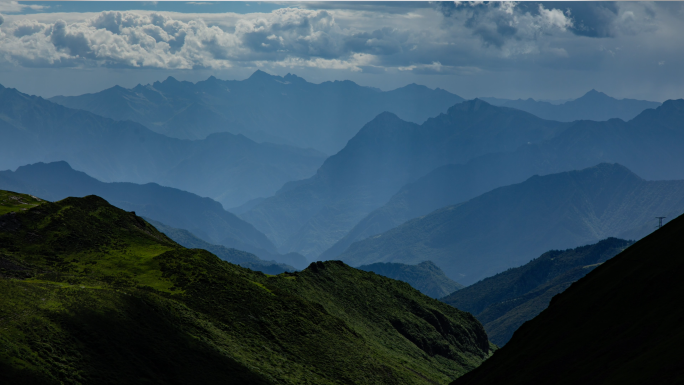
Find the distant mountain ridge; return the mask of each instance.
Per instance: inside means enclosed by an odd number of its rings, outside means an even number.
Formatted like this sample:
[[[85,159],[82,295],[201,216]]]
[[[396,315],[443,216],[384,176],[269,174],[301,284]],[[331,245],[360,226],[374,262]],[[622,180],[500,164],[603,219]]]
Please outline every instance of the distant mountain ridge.
[[[454,105],[448,111],[419,125],[404,121],[389,112],[381,114],[364,126],[343,150],[327,159],[312,178],[285,184],[274,196],[266,199],[240,216],[268,236],[282,252],[291,251],[300,252],[310,259],[315,258],[340,239],[360,220],[373,210],[381,206],[403,185],[414,180],[440,165],[465,162],[475,157],[492,152],[511,151],[524,144],[538,142],[554,137],[567,128],[569,124],[543,120],[531,114],[513,109],[492,106],[480,100],[473,100]]]
[[[415,265],[410,265],[395,263],[377,263],[369,265],[365,265],[357,267],[358,269],[375,273],[390,278],[406,282],[424,294],[434,298],[441,298],[463,288],[463,285],[453,281],[447,277],[441,269],[430,261],[425,261]]]
[[[142,124],[153,131],[180,139],[203,139],[215,132],[241,133],[258,142],[264,141],[313,148],[328,154],[335,154],[366,123],[384,111],[392,112],[407,120],[418,124],[464,99],[441,89],[432,89],[414,84],[386,92],[373,88],[360,86],[350,81],[330,81],[319,84],[310,83],[297,75],[275,76],[258,70],[243,81],[220,80],[212,76],[206,80],[195,83],[180,81],[170,77],[163,81],[127,89],[118,86],[96,93],[70,97],[58,96],[49,100],[71,108],[86,110],[108,118],[131,120]]]
[[[510,269],[476,283],[442,298],[443,302],[475,315],[484,326],[490,340],[499,346],[506,344],[516,330],[525,322],[532,319],[545,309],[553,296],[562,292],[574,282],[581,278],[600,265],[629,247],[634,242],[613,238],[608,238],[595,244],[579,247],[574,249],[549,251],[522,266]]]
[[[28,95],[0,86],[0,134],[3,139],[0,143],[0,169],[14,169],[20,166],[39,162],[66,161],[73,167],[103,181],[124,181],[138,183],[154,182],[188,191],[217,200],[227,207],[234,207],[254,198],[270,196],[286,182],[312,176],[326,157],[318,151],[267,143],[259,144],[241,135],[217,133],[204,140],[194,141],[174,139],[151,131],[137,122],[107,119],[86,111],[67,108],[38,97]]]
[[[90,195],[99,195],[119,208],[135,212],[139,215],[148,217],[171,226],[188,230],[207,242],[253,253],[266,260],[275,259],[284,262],[274,246],[265,236],[249,224],[223,209],[219,203],[184,191],[151,183],[143,185],[123,182],[113,183],[104,183],[81,172],[73,170],[67,162],[41,163],[20,167],[15,171],[0,171],[0,188],[41,196],[54,202],[70,196],[79,197]],[[302,256],[296,263],[301,269],[309,265]]]
[[[512,267],[520,266],[547,250],[571,248],[594,242],[607,237],[616,236],[647,223],[653,223],[654,213],[665,212],[684,213],[684,181],[645,181],[623,166],[616,164],[601,164],[592,168],[542,176],[534,176],[521,183],[495,189],[463,203],[442,208],[424,216],[409,221],[391,230],[352,244],[338,258],[353,266],[382,262],[415,263],[427,259],[432,260],[451,278],[463,284],[468,285]]]
[[[578,121],[555,137],[546,141],[524,145],[514,151],[488,154],[475,158],[463,164],[451,164],[438,167],[415,181],[404,186],[382,206],[370,213],[356,224],[347,234],[328,250],[321,254],[320,259],[335,259],[354,242],[379,234],[414,218],[425,215],[442,207],[466,201],[495,188],[521,182],[534,175],[544,175],[590,167],[602,162],[614,162],[624,165],[637,174],[649,180],[663,180],[684,179],[684,153],[679,149],[684,141],[684,99],[667,101],[659,108],[646,110],[627,123],[616,119],[604,122]],[[637,239],[649,233],[653,229],[650,224],[637,231],[618,235],[624,238]],[[661,214],[672,218],[678,214],[674,212],[665,212]]]
[[[610,119],[617,118],[627,121],[632,119],[645,110],[659,107],[661,103],[642,100],[628,99],[616,99],[592,89],[580,98],[559,104],[553,104],[548,102],[536,101],[530,98],[525,100],[521,99],[513,100],[483,97],[482,99],[493,105],[509,107],[523,110],[545,119],[567,122],[582,120],[605,121]]]

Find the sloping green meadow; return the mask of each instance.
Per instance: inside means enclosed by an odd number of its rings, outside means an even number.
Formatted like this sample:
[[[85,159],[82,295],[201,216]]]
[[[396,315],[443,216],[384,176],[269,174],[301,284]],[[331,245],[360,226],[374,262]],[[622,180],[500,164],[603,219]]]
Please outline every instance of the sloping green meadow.
[[[354,269],[339,262],[315,263],[302,272],[270,276],[225,262],[207,251],[182,248],[133,213],[119,210],[100,198],[92,196],[47,203],[0,216],[0,383],[128,384],[259,383],[325,384],[348,383],[426,384],[446,383],[480,364],[493,351],[482,326],[472,316],[419,293],[404,283]]]
[[[8,191],[0,190],[0,216],[10,212],[25,211],[44,203],[44,201],[30,195],[16,193]]]

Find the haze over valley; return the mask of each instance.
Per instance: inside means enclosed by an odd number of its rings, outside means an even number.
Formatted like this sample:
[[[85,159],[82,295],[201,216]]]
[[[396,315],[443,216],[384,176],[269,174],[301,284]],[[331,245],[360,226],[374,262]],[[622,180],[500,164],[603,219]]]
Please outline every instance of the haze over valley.
[[[670,384],[684,381],[677,347],[684,343],[681,278],[684,219],[684,80],[684,5],[678,2],[448,3],[53,2],[21,2],[0,4],[0,383],[295,384]]]

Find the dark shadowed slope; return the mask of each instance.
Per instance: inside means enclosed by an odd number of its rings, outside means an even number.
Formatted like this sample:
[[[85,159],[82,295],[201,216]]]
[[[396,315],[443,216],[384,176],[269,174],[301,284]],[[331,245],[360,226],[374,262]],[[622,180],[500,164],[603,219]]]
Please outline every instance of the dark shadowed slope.
[[[135,211],[138,215],[145,216],[177,228],[186,229],[208,242],[247,251],[266,259],[279,258],[274,245],[265,236],[248,223],[223,209],[219,203],[207,198],[203,198],[188,192],[151,183],[143,185],[122,182],[116,183],[103,183],[82,172],[73,170],[65,161],[46,164],[42,163],[20,167],[15,171],[0,171],[0,189],[6,189],[40,196],[51,201],[57,201],[71,196],[80,197],[91,195],[101,196],[115,206],[128,211]]]
[[[676,211],[684,214],[684,181],[645,181],[624,167],[616,164],[602,164],[588,169],[543,176],[535,176],[522,183],[496,189],[464,203],[443,208],[386,232],[352,244],[339,258],[354,266],[382,262],[416,263],[426,259],[433,261],[451,278],[463,284],[468,285],[512,267],[519,266],[550,249],[563,249],[588,244],[652,222],[655,213]]]
[[[360,86],[350,81],[340,81],[312,84],[295,75],[273,76],[257,70],[251,77],[242,81],[224,81],[213,77],[196,83],[180,82],[171,77],[164,81],[128,89],[114,87],[97,93],[71,97],[55,96],[52,101],[73,108],[82,109],[117,120],[127,119],[138,122],[154,131],[182,139],[202,139],[215,132],[241,133],[259,142],[263,141],[315,148],[328,154],[335,154],[366,123],[384,111],[392,112],[409,121],[419,123],[446,110],[463,99],[442,89],[433,89],[413,84],[386,93],[373,88]]]
[[[647,109],[657,108],[662,103],[641,100],[627,99],[616,99],[595,90],[591,90],[581,97],[577,99],[560,104],[556,104],[528,99],[511,100],[492,98],[481,98],[494,105],[515,108],[528,112],[545,119],[568,122],[578,120],[606,121],[615,117],[626,121],[632,119]]]
[[[586,275],[596,267],[629,247],[634,242],[612,238],[608,238],[595,244],[562,251],[558,250],[550,251],[522,266],[514,268],[485,279],[440,299],[444,302],[475,315],[483,324],[491,341],[500,346],[506,344],[516,330],[525,322],[533,318],[545,309],[553,296],[562,292],[574,282]]]
[[[254,271],[259,271],[267,274],[276,275],[285,272],[293,272],[297,270],[292,266],[272,260],[268,261],[261,259],[255,255],[247,252],[223,246],[211,244],[205,241],[200,239],[188,231],[171,227],[157,221],[144,217],[143,218],[149,223],[172,240],[182,246],[187,248],[196,249],[203,249],[217,256],[224,261],[247,268]]]
[[[426,214],[441,207],[462,202],[498,187],[521,182],[533,175],[542,175],[590,167],[602,162],[616,162],[624,165],[639,175],[650,180],[684,179],[684,153],[680,150],[684,139],[684,100],[671,100],[655,110],[647,110],[628,123],[616,119],[606,122],[577,122],[556,137],[543,143],[526,145],[513,152],[484,155],[465,164],[452,164],[439,167],[412,183],[403,186],[386,204],[370,213],[350,230],[340,241],[320,256],[321,259],[334,259],[343,252],[354,242],[384,232],[409,220]],[[649,233],[654,226],[650,223],[638,231],[619,235],[624,238],[637,239]],[[674,216],[675,212],[664,212],[658,215]]]
[[[254,198],[273,195],[285,182],[310,177],[326,158],[321,152],[286,146],[257,143],[243,136],[226,133],[215,134],[204,140],[193,141],[170,138],[151,131],[136,122],[111,120],[85,111],[70,109],[43,99],[0,86],[0,165],[0,169],[14,169],[20,166],[38,162],[67,161],[75,168],[103,181],[122,181],[138,183],[154,182],[188,191],[217,200],[227,207],[234,207]]]
[[[270,384],[421,384],[444,383],[479,365],[492,351],[482,326],[474,317],[419,293],[408,284],[351,268],[339,262],[317,263],[298,273],[268,276],[220,260],[205,250],[189,250],[178,245],[136,215],[111,206],[97,196],[43,203],[27,210],[0,216],[0,383],[57,384],[61,383]]]
[[[499,350],[480,367],[452,384],[456,385],[519,384],[588,384],[680,384],[684,382],[681,347],[684,342],[684,281],[681,276],[684,268],[684,217],[679,217],[595,269],[552,300],[548,308],[535,318],[520,327],[506,346]]]
[[[442,270],[430,261],[425,261],[415,265],[410,265],[395,263],[378,263],[367,265],[359,266],[358,269],[372,272],[390,278],[406,282],[424,294],[434,298],[441,298],[462,288],[463,286],[447,277]]]
[[[453,106],[447,112],[420,125],[403,121],[393,114],[383,113],[367,124],[340,152],[326,160],[314,177],[285,185],[275,196],[265,200],[241,216],[272,239],[281,251],[297,251],[313,259],[341,238],[360,220],[373,210],[383,204],[402,186],[440,165],[456,162],[465,162],[473,157],[491,152],[510,151],[525,143],[542,141],[560,133],[568,124],[542,120],[530,114],[512,109],[495,107],[477,99]]]

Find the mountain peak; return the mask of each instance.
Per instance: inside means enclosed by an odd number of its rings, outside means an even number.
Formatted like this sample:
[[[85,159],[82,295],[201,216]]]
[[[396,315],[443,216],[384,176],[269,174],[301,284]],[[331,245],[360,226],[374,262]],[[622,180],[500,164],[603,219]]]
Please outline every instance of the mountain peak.
[[[641,180],[643,179],[628,168],[618,163],[601,163],[597,165],[583,170],[579,170],[575,172],[582,172],[595,174],[604,173],[608,173],[630,177],[636,180]]]
[[[111,87],[102,91],[105,93],[118,93],[127,91],[128,90],[118,85],[115,85]]]
[[[18,172],[28,170],[50,170],[54,171],[59,170],[73,170],[69,163],[65,161],[57,161],[48,163],[40,162],[26,165],[18,167],[15,172]]]
[[[499,108],[496,107],[479,98],[476,98],[472,100],[468,100],[450,107],[447,113],[450,114],[458,111],[467,112],[489,111],[494,110]]]
[[[269,79],[271,79],[278,76],[269,74],[261,70],[257,70],[247,79],[250,80]]]
[[[576,100],[596,100],[615,99],[602,92],[600,92],[594,89],[592,89]]]
[[[286,81],[293,83],[295,82],[299,82],[306,83],[306,81],[305,79],[294,74],[288,73],[289,74],[285,75],[283,79]]]
[[[391,112],[386,111],[377,115],[369,124],[373,122],[380,123],[390,123],[398,121],[403,121],[397,115]]]
[[[680,111],[684,110],[684,99],[678,99],[674,100],[670,99],[672,100],[667,100],[662,104],[661,108],[664,110],[675,110]]]

